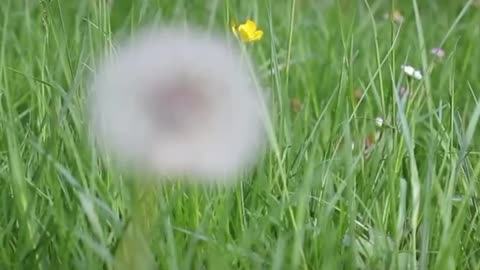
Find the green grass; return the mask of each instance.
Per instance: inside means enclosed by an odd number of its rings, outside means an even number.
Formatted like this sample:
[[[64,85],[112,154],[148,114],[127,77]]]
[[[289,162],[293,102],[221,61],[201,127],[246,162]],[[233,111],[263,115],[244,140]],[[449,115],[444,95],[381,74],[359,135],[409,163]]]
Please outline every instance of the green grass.
[[[149,219],[142,221],[148,230],[149,249],[160,269],[480,269],[480,226],[478,202],[480,168],[478,135],[480,79],[480,49],[480,10],[467,1],[396,1],[298,0],[284,1],[184,0],[114,1],[111,8],[99,0],[70,1],[52,0],[29,1],[1,0],[0,9],[0,269],[110,269],[132,213],[147,211]],[[272,119],[276,125],[273,145],[252,174],[247,176],[232,189],[205,187],[171,183],[156,187],[144,199],[148,210],[135,208],[131,175],[124,175],[107,161],[100,158],[88,139],[84,114],[88,75],[92,74],[96,57],[104,50],[111,50],[117,37],[153,23],[160,25],[166,21],[188,21],[230,35],[229,20],[235,18],[240,21],[253,17],[265,32],[264,40],[246,47],[256,63],[261,82],[273,99]],[[375,143],[368,156],[360,150],[367,135],[378,130],[373,119],[382,115],[385,120],[381,139]],[[428,71],[423,81],[411,81],[402,74],[400,66],[405,63]],[[401,25],[384,20],[383,13],[399,9],[406,19]],[[404,108],[395,90],[400,86],[408,86],[411,94]],[[440,45],[447,51],[443,61],[436,61],[429,49]],[[297,97],[303,105],[299,113],[291,109],[290,101]],[[354,96],[355,88],[362,88],[364,95],[359,103]]]

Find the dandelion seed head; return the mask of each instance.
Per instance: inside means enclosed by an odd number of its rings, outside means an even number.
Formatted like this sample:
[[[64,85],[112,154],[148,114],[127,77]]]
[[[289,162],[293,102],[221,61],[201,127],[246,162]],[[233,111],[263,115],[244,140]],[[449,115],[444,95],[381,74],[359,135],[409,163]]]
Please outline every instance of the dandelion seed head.
[[[205,181],[230,178],[253,164],[263,146],[265,131],[264,125],[265,117],[264,105],[265,97],[256,89],[253,76],[248,68],[250,63],[246,57],[241,57],[241,51],[228,45],[226,41],[218,37],[195,30],[183,30],[172,28],[161,30],[149,30],[136,35],[135,39],[120,46],[115,56],[107,59],[100,65],[92,86],[92,100],[91,107],[92,125],[99,141],[103,145],[120,160],[139,168],[151,171],[163,177],[189,177],[207,180]]]

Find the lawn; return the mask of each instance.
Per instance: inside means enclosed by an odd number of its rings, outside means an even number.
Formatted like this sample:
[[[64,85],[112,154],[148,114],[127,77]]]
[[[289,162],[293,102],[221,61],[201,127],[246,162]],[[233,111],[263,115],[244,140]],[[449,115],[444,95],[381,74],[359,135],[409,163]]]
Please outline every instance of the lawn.
[[[479,1],[373,0],[356,1],[342,0],[152,0],[138,1],[116,0],[42,0],[36,1],[0,0],[0,269],[112,269],[119,257],[133,217],[142,217],[145,246],[130,246],[126,254],[140,256],[140,264],[151,260],[161,269],[480,269],[479,164],[480,76],[480,49],[480,6]],[[264,32],[263,39],[244,45],[255,64],[255,71],[271,101],[271,118],[275,129],[267,151],[252,172],[244,174],[233,187],[205,186],[173,181],[139,188],[137,176],[123,172],[91,146],[85,115],[89,78],[95,71],[95,61],[100,53],[111,50],[119,37],[133,33],[145,26],[161,26],[172,21],[196,25],[232,37],[231,21],[243,22],[252,18]],[[406,73],[407,66],[414,67],[417,78]]]

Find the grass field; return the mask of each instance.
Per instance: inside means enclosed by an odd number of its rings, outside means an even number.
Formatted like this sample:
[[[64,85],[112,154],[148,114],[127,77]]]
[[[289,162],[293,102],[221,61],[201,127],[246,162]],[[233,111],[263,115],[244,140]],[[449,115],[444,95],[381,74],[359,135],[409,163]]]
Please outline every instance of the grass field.
[[[239,1],[223,0],[68,1],[52,0],[34,1],[0,0],[0,269],[111,269],[131,215],[144,211],[149,248],[158,269],[480,269],[479,146],[478,124],[480,116],[480,49],[480,10],[473,1],[375,0],[356,1],[340,0]],[[99,53],[112,48],[118,36],[131,33],[143,26],[171,21],[189,22],[232,36],[230,22],[234,17],[240,22],[252,17],[265,33],[263,39],[245,46],[257,65],[257,74],[272,99],[276,138],[254,172],[230,189],[195,186],[171,182],[151,189],[144,198],[148,209],[133,208],[132,176],[123,174],[106,160],[100,158],[88,140],[85,119],[86,80],[95,69],[94,62]],[[424,71],[422,80],[411,79],[401,71],[403,63]],[[396,10],[403,14],[403,22],[384,17]],[[446,50],[443,59],[430,52],[436,46]],[[374,121],[378,116],[384,121],[381,127]]]

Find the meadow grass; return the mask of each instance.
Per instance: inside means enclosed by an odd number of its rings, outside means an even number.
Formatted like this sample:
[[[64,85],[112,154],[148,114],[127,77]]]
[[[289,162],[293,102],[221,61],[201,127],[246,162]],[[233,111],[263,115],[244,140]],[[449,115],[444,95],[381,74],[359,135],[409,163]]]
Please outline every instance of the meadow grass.
[[[480,269],[480,243],[478,198],[480,170],[478,144],[480,73],[478,61],[480,56],[480,11],[472,1],[374,0],[356,1],[340,0],[241,1],[227,0],[68,1],[52,0],[30,1],[1,0],[0,8],[0,269],[110,269],[132,215],[139,212],[149,218],[144,221],[150,251],[159,269]],[[89,76],[94,72],[97,55],[114,48],[116,39],[144,26],[174,21],[195,24],[232,36],[229,23],[232,18],[242,21],[252,17],[265,32],[263,40],[245,46],[257,66],[255,71],[272,99],[272,115],[275,131],[269,150],[255,169],[231,189],[190,185],[174,182],[148,188],[149,192],[138,194],[147,208],[133,208],[133,176],[122,173],[92,147],[86,126],[85,107]],[[408,64],[424,71],[423,80],[411,80],[401,72],[401,64]],[[384,18],[384,14],[398,9],[405,17],[402,24]],[[381,137],[370,145],[368,154],[364,152],[366,137],[380,131]],[[429,50],[440,46],[447,52],[443,60],[438,60]],[[407,102],[401,100],[398,89],[403,86],[410,90]],[[376,126],[374,119],[379,116],[385,120],[382,127]]]

